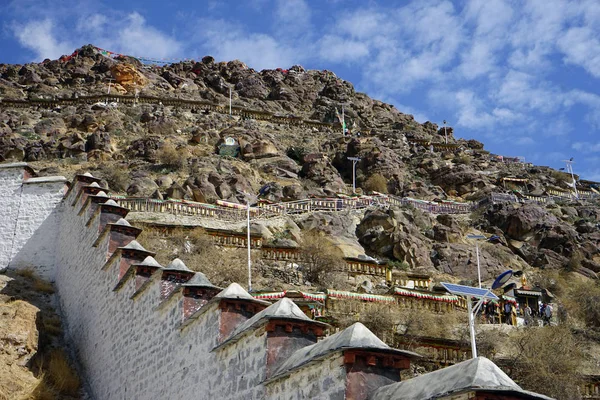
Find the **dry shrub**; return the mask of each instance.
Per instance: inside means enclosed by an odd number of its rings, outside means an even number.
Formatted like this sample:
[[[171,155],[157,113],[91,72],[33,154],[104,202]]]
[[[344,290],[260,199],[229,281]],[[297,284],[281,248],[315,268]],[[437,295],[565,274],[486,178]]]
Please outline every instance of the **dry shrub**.
[[[225,287],[234,282],[238,283],[245,288],[248,279],[247,264],[247,255],[246,250],[238,248],[221,248],[213,246],[205,249],[196,253],[182,255],[182,260],[187,264],[190,269],[204,273],[213,284],[218,286]],[[259,279],[257,270],[253,267],[253,281]]]
[[[21,276],[27,279],[33,280],[36,276],[35,272],[33,268],[34,267],[26,267],[26,268],[18,270],[16,273],[17,273],[17,275]]]
[[[37,385],[33,386],[27,390],[27,394],[21,397],[21,400],[54,400],[58,399],[60,395],[49,381],[46,375],[42,375],[38,378],[40,379]],[[14,397],[6,397],[6,399],[13,399]],[[0,394],[0,400],[3,400],[1,393]]]
[[[201,228],[189,229],[180,228],[165,230],[147,227],[137,239],[145,248],[157,251],[156,260],[164,265],[168,264],[173,258],[178,257],[192,270],[204,273],[213,284],[219,286],[226,286],[234,281],[245,287],[247,280],[247,250],[242,248],[225,248],[215,245],[214,239]],[[257,269],[253,269],[253,278],[259,278]]]
[[[577,318],[585,324],[587,328],[600,329],[600,283],[597,281],[588,280],[579,282],[573,280],[566,290],[565,304],[571,317]]]
[[[105,165],[99,172],[100,177],[104,179],[107,183],[109,188],[113,191],[120,192],[125,192],[131,181],[128,172],[127,167],[125,166],[109,165],[111,166]]]
[[[515,349],[514,355],[510,357],[506,365],[512,378],[525,389],[563,400],[579,399],[578,388],[580,383],[579,370],[581,364],[584,360],[584,354],[580,343],[567,326],[551,326],[542,328],[520,330],[513,335],[511,342]]]
[[[401,315],[399,333],[408,337],[421,338],[419,337],[442,338],[446,338],[458,340],[464,340],[468,334],[468,330],[466,326],[466,314],[454,312],[450,313],[438,313],[425,309],[405,309]]]
[[[64,395],[74,396],[78,396],[81,384],[78,376],[74,369],[70,365],[64,351],[57,349],[53,349],[48,356],[48,365],[46,370],[46,374],[54,387],[58,392]]]
[[[320,233],[311,231],[304,234],[301,248],[302,256],[303,277],[305,281],[309,281],[311,284],[323,287],[334,287],[340,280],[340,271],[344,270],[345,262],[342,256],[337,248]]]
[[[400,311],[397,305],[393,305],[383,303],[367,302],[359,300],[346,300],[337,301],[330,303],[328,314],[335,319],[335,326],[340,329],[344,329],[356,322],[361,322],[383,341],[391,345],[393,344],[393,338],[401,318]]]
[[[174,170],[179,170],[187,165],[187,160],[189,156],[187,149],[183,148],[178,149],[171,144],[166,143],[157,152],[157,156],[160,163],[164,166],[170,168]]]
[[[364,188],[369,191],[374,191],[382,193],[387,193],[388,191],[387,185],[388,181],[384,176],[378,173],[375,173],[368,178],[364,184]]]
[[[43,332],[50,335],[55,336],[59,336],[62,332],[62,327],[60,318],[55,314],[48,316],[42,316],[42,324]]]
[[[54,286],[50,283],[39,278],[35,278],[34,281],[33,285],[33,289],[37,291],[42,293],[53,294],[55,291]]]

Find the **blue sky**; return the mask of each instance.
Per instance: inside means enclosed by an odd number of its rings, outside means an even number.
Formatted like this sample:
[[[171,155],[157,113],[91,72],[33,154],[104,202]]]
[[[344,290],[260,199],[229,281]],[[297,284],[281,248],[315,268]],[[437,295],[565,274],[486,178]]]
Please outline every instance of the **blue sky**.
[[[121,1],[0,0],[0,63],[23,63],[58,57],[88,43],[116,52],[149,58],[198,59],[208,54],[219,60],[239,59],[255,69],[286,67],[298,64],[311,69],[327,69],[352,82],[357,90],[394,105],[402,112],[411,113],[420,123],[428,120],[441,124],[445,118],[458,137],[481,139],[491,152],[509,156],[523,156],[535,164],[562,167],[561,159],[575,157],[574,171],[586,179],[600,180],[600,0],[463,0],[363,1],[345,0],[296,0],[164,1],[133,0]]]

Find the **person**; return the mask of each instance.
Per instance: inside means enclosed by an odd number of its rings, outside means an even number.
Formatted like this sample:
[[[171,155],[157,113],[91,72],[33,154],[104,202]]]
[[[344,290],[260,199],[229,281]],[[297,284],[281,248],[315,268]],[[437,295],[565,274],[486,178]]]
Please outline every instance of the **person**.
[[[550,321],[552,317],[552,308],[550,304],[546,304],[543,316],[544,320],[544,325],[550,325]]]
[[[488,319],[488,323],[493,324],[495,323],[495,318],[496,314],[495,305],[490,301],[488,301],[485,308],[485,312]]]
[[[505,322],[509,325],[513,324],[512,323],[512,307],[510,303],[509,302],[505,302],[504,304],[504,308]]]
[[[524,309],[524,315],[525,325],[528,326],[531,324],[532,320],[532,311],[531,307],[527,304]]]

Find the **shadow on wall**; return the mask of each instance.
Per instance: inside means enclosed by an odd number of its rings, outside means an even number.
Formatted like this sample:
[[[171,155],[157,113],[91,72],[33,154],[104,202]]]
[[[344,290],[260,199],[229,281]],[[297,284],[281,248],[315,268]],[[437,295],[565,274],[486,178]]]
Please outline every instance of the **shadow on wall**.
[[[17,228],[14,247],[18,250],[11,259],[6,269],[18,271],[35,266],[35,270],[38,275],[44,279],[54,281],[56,268],[55,263],[55,256],[58,237],[60,227],[59,223],[60,209],[60,204],[57,204],[48,216],[33,233],[30,238],[23,243],[19,243],[18,235],[27,235],[18,229],[28,229],[21,226]],[[20,225],[20,221],[16,224]]]

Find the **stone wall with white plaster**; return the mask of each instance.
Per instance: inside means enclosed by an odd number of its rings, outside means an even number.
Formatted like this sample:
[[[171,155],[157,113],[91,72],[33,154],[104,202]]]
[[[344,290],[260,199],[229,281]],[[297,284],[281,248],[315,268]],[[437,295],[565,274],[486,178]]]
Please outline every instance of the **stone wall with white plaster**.
[[[215,399],[264,399],[264,389],[261,383],[265,376],[266,358],[266,334],[250,332],[235,343],[213,350],[218,345],[220,310],[213,304],[198,318],[183,328],[183,298],[180,291],[162,302],[160,298],[160,281],[156,277],[138,296],[130,298],[135,291],[134,279],[130,279],[115,291],[118,281],[117,260],[102,268],[107,260],[108,236],[94,247],[99,230],[97,217],[87,227],[87,212],[77,215],[82,203],[71,206],[76,190],[65,200],[57,258],[57,283],[61,309],[66,318],[65,331],[77,350],[78,359],[84,369],[91,392],[96,399],[152,399],[167,398],[190,399],[206,398]]]
[[[54,280],[55,274],[55,256],[57,244],[59,220],[59,205],[66,191],[66,179],[62,177],[51,177],[29,178],[25,163],[0,165],[0,270],[8,268],[13,269],[34,268],[37,274],[48,280]]]
[[[346,396],[346,370],[341,352],[338,352],[317,363],[299,369],[295,371],[290,375],[269,383],[266,387],[267,397],[273,400],[285,400],[290,399],[290,393],[294,393],[296,399],[335,400],[344,400]]]

